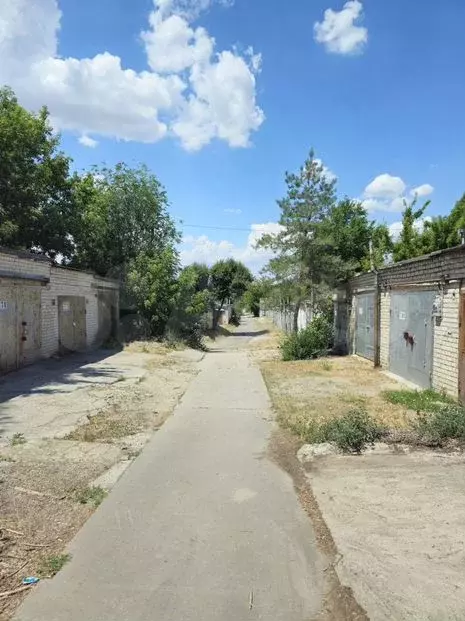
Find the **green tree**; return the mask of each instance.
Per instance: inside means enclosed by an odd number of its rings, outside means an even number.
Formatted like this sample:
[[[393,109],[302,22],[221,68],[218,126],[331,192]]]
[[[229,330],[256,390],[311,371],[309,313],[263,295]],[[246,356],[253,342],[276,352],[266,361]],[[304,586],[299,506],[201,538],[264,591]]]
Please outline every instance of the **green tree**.
[[[213,310],[213,296],[210,290],[210,271],[207,265],[194,263],[181,270],[177,282],[172,314],[168,324],[169,331],[186,340],[190,345],[198,347],[202,345],[202,334],[208,311]]]
[[[261,299],[267,295],[269,287],[267,283],[263,280],[257,280],[251,283],[250,283],[242,298],[244,308],[251,312],[257,318],[260,314],[260,305]]]
[[[278,235],[264,235],[258,245],[271,249],[282,259],[288,274],[292,276],[292,287],[295,298],[294,315],[294,325],[297,330],[298,310],[304,300],[315,299],[316,286],[325,281],[332,281],[340,269],[341,262],[338,256],[332,252],[331,240],[326,222],[336,204],[335,181],[328,178],[323,167],[312,150],[297,174],[286,173],[285,180],[287,187],[287,195],[277,203],[281,210],[280,225],[284,228]]]
[[[368,254],[361,260],[361,271],[369,271],[372,269],[378,269],[384,265],[388,257],[392,254],[394,245],[387,225],[371,222],[370,225],[371,231],[370,236],[371,246]]]
[[[49,122],[49,114],[44,106],[36,115],[21,107],[12,90],[5,87],[0,89],[0,244],[14,248],[33,249],[54,258],[60,253],[67,257],[71,256],[73,249],[72,239],[69,235],[69,225],[74,211],[73,196],[73,182],[69,174],[70,159],[58,150],[60,137],[54,134]]]
[[[80,268],[92,269],[102,275],[117,275],[123,273],[125,266],[141,254],[155,258],[167,249],[172,249],[180,239],[168,210],[168,200],[165,190],[157,178],[144,165],[133,169],[121,162],[113,168],[95,168],[91,174],[87,174],[75,183],[75,199],[78,216],[74,222],[73,237],[76,248],[73,265]]]
[[[419,224],[424,215],[427,208],[430,204],[430,201],[425,202],[422,207],[416,208],[418,200],[416,196],[410,204],[404,201],[405,208],[402,215],[402,229],[398,240],[394,243],[393,252],[394,261],[400,261],[420,256],[424,251],[424,247],[422,239],[422,233],[420,229]]]
[[[231,258],[218,261],[211,269],[211,280],[212,290],[215,297],[220,306],[223,306],[228,299],[234,302],[240,299],[245,292],[249,284],[253,281],[253,277],[249,269],[241,262]]]
[[[324,223],[323,228],[327,243],[328,252],[332,255],[333,266],[337,280],[351,277],[354,273],[380,267],[384,264],[385,256],[392,251],[392,244],[387,226],[383,224],[379,224],[369,220],[367,212],[361,203],[346,197],[335,204]]]
[[[451,231],[447,239],[448,247],[452,247],[461,243],[461,236],[459,232],[461,230],[465,230],[465,193],[456,203],[450,214],[449,218],[451,222]]]
[[[178,268],[178,255],[172,247],[168,246],[156,254],[142,252],[128,262],[123,285],[125,296],[147,321],[150,327],[151,336],[162,336],[166,325],[173,311],[173,306],[177,289],[176,279]]]

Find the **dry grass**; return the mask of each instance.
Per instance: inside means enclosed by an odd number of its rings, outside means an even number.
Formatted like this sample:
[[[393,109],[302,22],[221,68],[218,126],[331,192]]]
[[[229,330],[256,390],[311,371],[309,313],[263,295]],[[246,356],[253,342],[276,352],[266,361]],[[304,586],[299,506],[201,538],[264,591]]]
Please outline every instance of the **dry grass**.
[[[172,350],[164,343],[156,341],[135,341],[128,344],[124,347],[124,351],[132,353],[141,353],[162,355],[166,355]]]
[[[134,435],[146,429],[148,425],[146,417],[142,414],[135,412],[126,413],[122,412],[118,408],[114,408],[111,412],[100,413],[90,418],[89,422],[76,428],[63,439],[88,442],[110,442],[114,439]]]
[[[398,389],[400,384],[382,374],[379,370],[374,369],[371,363],[355,357],[345,357],[293,362],[271,361],[262,361],[260,366],[274,406],[281,424],[304,437],[307,429],[316,422],[321,423],[341,416],[349,410],[357,407],[365,409],[377,422],[384,426],[397,429],[407,427],[411,414],[405,406],[389,403],[383,398],[383,391]]]
[[[260,318],[256,320],[264,334],[261,335],[253,339],[249,346],[251,356],[257,361],[272,360],[278,359],[280,356],[279,346],[283,338],[283,334],[268,318]]]

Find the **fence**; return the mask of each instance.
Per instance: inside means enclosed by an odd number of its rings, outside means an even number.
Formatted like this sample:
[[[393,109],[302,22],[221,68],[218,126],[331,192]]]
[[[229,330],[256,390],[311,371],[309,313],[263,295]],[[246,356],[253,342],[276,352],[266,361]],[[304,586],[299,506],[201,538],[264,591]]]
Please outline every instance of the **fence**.
[[[280,309],[266,309],[261,307],[260,315],[271,319],[276,326],[286,333],[290,333],[294,331],[294,323],[295,309],[291,306],[284,306]],[[313,316],[313,312],[309,304],[304,304],[299,309],[297,319],[297,325],[298,331],[305,329],[311,321]]]

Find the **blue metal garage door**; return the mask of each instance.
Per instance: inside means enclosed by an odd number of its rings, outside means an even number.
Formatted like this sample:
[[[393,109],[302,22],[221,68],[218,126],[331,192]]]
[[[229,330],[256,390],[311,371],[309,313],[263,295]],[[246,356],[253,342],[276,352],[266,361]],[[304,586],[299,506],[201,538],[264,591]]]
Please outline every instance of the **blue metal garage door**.
[[[390,367],[391,371],[423,388],[431,387],[433,343],[433,321],[432,312],[435,295],[434,291],[422,291],[420,292],[399,292],[391,294],[390,348]]]

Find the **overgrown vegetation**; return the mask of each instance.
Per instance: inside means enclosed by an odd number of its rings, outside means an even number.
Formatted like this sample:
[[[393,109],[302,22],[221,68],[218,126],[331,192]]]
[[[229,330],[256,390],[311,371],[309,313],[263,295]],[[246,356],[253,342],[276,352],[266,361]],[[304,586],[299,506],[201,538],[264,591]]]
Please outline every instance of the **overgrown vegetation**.
[[[441,446],[445,442],[450,439],[461,440],[465,441],[465,408],[457,404],[453,405],[442,405],[442,407],[432,413],[420,413],[417,421],[414,426],[424,444],[429,444]]]
[[[315,317],[307,328],[298,332],[295,332],[285,337],[281,345],[282,358],[285,361],[311,359],[327,355],[328,351],[331,347],[333,335],[333,330],[331,325],[325,317]]]
[[[64,553],[43,558],[39,566],[37,574],[41,578],[51,578],[57,574],[63,567],[67,563],[71,560],[71,555],[68,553]]]
[[[394,391],[387,391],[383,393],[384,398],[391,403],[398,404],[416,412],[416,418],[411,424],[413,434],[410,439],[421,444],[436,446],[441,446],[451,439],[465,441],[465,407],[459,404],[446,394],[429,389],[421,391],[402,390]]]
[[[317,435],[317,441],[334,443],[339,449],[346,452],[361,453],[367,446],[372,444],[382,436],[383,430],[365,410],[361,409],[351,409],[341,417],[325,422],[319,427]]]

